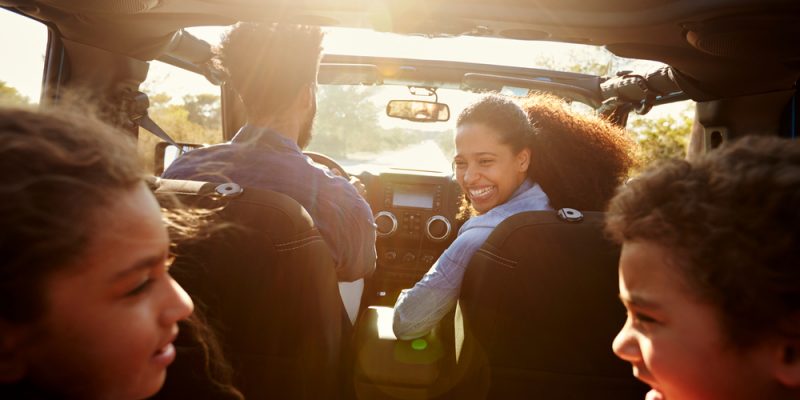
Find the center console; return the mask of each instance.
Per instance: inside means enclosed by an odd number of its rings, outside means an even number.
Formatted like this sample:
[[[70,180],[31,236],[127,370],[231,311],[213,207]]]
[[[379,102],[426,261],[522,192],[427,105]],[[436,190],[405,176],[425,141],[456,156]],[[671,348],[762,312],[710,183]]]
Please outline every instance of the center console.
[[[372,177],[369,186],[369,198],[377,227],[377,239],[376,246],[378,258],[376,272],[366,296],[370,298],[369,304],[391,305],[400,289],[410,287],[420,279],[453,240],[457,233],[456,216],[459,204],[459,190],[457,184],[452,181],[449,174],[415,171],[405,171],[401,173],[385,173]]]

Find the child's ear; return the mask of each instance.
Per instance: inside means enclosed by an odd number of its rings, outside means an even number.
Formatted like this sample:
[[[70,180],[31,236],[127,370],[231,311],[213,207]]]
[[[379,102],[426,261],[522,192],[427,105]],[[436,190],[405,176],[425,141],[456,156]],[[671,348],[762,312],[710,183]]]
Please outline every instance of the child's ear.
[[[21,380],[25,375],[27,368],[27,363],[24,356],[25,343],[29,336],[29,329],[1,321],[0,322],[0,384],[5,383],[12,383]]]

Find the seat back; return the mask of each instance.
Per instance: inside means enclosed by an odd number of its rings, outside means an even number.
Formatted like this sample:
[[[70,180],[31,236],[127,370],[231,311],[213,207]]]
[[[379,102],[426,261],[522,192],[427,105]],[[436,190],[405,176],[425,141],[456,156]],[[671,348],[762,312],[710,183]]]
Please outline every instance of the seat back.
[[[459,359],[459,370],[468,376],[460,380],[461,398],[626,399],[642,399],[647,389],[632,376],[629,365],[615,357],[611,348],[612,341],[624,322],[626,313],[618,298],[618,272],[619,247],[606,240],[603,233],[603,213],[583,212],[581,221],[567,222],[551,211],[520,213],[502,222],[473,257],[466,271],[459,302],[459,310],[463,319],[463,345]]]
[[[302,399],[335,398],[338,392],[342,345],[348,336],[350,329],[340,296],[331,254],[306,211],[296,201],[280,193],[239,187],[235,185],[160,179],[156,194],[176,196],[187,206],[218,210],[218,217],[225,225],[207,237],[178,246],[172,274],[191,296],[221,342],[224,354],[232,364],[235,384],[247,398],[283,398]],[[170,369],[167,386],[174,371],[193,366],[181,366],[181,353]]]

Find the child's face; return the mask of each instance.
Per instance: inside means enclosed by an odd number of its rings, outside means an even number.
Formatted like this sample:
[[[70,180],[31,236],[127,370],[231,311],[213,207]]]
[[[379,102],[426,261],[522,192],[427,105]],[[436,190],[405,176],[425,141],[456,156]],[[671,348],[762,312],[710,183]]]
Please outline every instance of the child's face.
[[[620,296],[628,311],[628,320],[613,342],[613,350],[622,359],[632,364],[634,375],[653,388],[646,399],[693,400],[769,398],[765,395],[770,389],[770,380],[767,372],[771,354],[764,345],[745,350],[737,349],[727,342],[715,308],[696,300],[677,268],[671,264],[669,251],[659,245],[647,242],[624,242],[622,250],[619,271]]]
[[[484,124],[470,123],[459,126],[455,139],[456,154],[455,161],[456,180],[476,211],[482,214],[501,204],[505,203],[524,180],[526,176],[529,162],[530,151],[525,149],[516,154],[508,144],[501,143],[498,134],[492,129]]]
[[[45,281],[44,290],[48,307],[43,318],[35,323],[30,347],[26,352],[27,376],[38,385],[83,398],[139,399],[153,395],[163,384],[167,367],[175,358],[175,350],[171,343],[177,334],[177,321],[189,316],[193,306],[188,296],[167,273],[169,243],[158,205],[150,191],[142,184],[134,190],[122,193],[110,212],[101,216],[102,221],[92,237],[85,255],[75,265],[66,267]]]

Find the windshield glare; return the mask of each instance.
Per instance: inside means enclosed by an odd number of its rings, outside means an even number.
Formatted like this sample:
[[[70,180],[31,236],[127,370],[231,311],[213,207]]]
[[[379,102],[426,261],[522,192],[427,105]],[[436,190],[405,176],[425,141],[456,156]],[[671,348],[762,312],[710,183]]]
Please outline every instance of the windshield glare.
[[[390,118],[385,113],[386,104],[393,99],[405,99],[433,101],[435,97],[414,95],[406,86],[366,86],[320,85],[317,94],[317,113],[314,125],[314,135],[308,150],[327,154],[342,164],[349,172],[357,174],[365,170],[372,171],[386,167],[450,172],[454,149],[453,138],[457,117],[466,106],[479,98],[481,94],[453,89],[437,89],[438,101],[449,105],[451,118],[446,122],[426,123]],[[324,29],[323,52],[327,54],[355,55],[466,62],[493,65],[540,68],[598,75],[612,75],[621,70],[648,70],[664,65],[657,62],[619,58],[601,47],[577,44],[478,37],[432,37],[404,35],[359,29],[329,27]],[[229,27],[189,27],[189,32],[214,45],[218,44],[222,35]],[[582,112],[594,112],[589,106],[573,101],[572,108]],[[522,96],[528,94],[508,88],[503,94]]]
[[[437,92],[439,101],[450,105],[451,117],[448,122],[415,122],[388,117],[385,112],[386,103],[393,99],[408,99],[433,101],[434,97],[413,95],[406,86],[364,86],[320,85],[317,94],[317,113],[314,124],[314,135],[308,150],[324,153],[334,158],[352,173],[358,173],[369,167],[409,168],[436,171],[450,171],[454,149],[453,138],[456,118],[463,108],[478,98],[480,94],[440,88]]]

